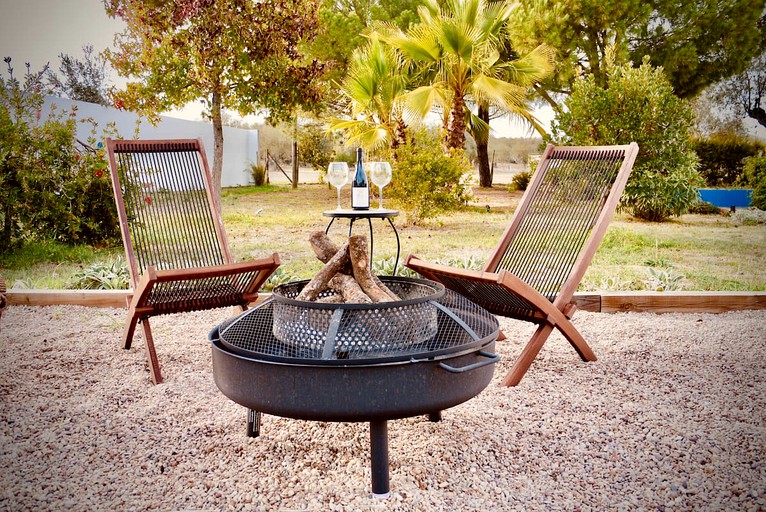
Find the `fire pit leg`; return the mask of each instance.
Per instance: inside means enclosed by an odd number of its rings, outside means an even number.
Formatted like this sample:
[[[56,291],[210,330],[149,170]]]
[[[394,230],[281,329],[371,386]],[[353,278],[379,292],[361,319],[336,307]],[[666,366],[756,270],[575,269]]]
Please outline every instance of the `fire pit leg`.
[[[261,417],[261,412],[250,409],[248,409],[247,434],[248,437],[257,437],[260,435]]]
[[[432,412],[428,414],[428,417],[429,421],[434,422],[440,422],[442,419],[441,411],[435,411],[437,412]]]
[[[387,426],[387,420],[370,421],[371,462],[372,493],[374,498],[386,498],[390,496],[389,473],[389,464]]]

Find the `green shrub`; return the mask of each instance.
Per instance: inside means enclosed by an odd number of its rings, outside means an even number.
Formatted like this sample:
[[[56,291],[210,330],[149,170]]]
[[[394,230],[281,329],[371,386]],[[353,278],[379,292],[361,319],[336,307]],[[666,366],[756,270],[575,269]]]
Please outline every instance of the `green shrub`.
[[[697,189],[704,182],[697,171],[698,160],[689,142],[689,135],[693,125],[693,113],[689,105],[674,95],[672,87],[661,68],[653,69],[646,59],[640,67],[610,65],[608,72],[608,89],[598,86],[592,74],[577,80],[566,103],[567,108],[557,113],[552,125],[550,140],[559,144],[600,145],[638,143],[639,153],[622,199],[622,205],[634,216],[644,220],[659,221],[685,213],[697,200]]]
[[[283,267],[278,267],[268,279],[262,288],[264,292],[272,291],[274,287],[294,281],[301,280],[298,276]]]
[[[682,280],[686,277],[682,274],[677,273],[671,269],[669,270],[660,270],[650,267],[648,270],[648,279],[645,281],[646,289],[652,291],[677,291],[683,289]]]
[[[69,244],[82,243],[100,245],[117,243],[119,235],[118,221],[103,149],[97,146],[96,125],[91,119],[92,130],[86,144],[77,141],[75,112],[60,112],[53,108],[48,120],[39,120],[39,113],[43,103],[42,72],[34,74],[27,69],[24,84],[14,77],[10,59],[6,58],[8,78],[0,77],[0,252],[7,251],[33,240],[53,240]],[[108,135],[115,136],[114,129],[107,128]]]
[[[751,202],[753,206],[761,210],[766,210],[766,156],[763,153],[743,159],[743,171],[739,183],[750,187],[753,189],[751,193]]]
[[[761,143],[736,135],[717,135],[710,138],[697,138],[692,140],[693,147],[699,158],[700,164],[699,171],[708,186],[715,187],[730,186],[736,183],[743,170],[743,159],[755,155],[764,148]]]
[[[472,169],[463,152],[459,150],[453,150],[445,154],[440,138],[436,135],[423,130],[413,134],[408,134],[408,143],[400,146],[397,150],[395,159],[392,163],[393,176],[391,184],[386,188],[387,193],[401,208],[406,210],[417,219],[433,218],[442,212],[464,205],[470,197],[471,191],[463,179]]]
[[[313,168],[320,171],[326,171],[329,162],[333,161],[334,155],[333,144],[332,140],[327,134],[324,128],[315,124],[311,124],[301,127],[298,138],[299,142],[299,157],[301,162],[308,164]]]
[[[523,171],[514,175],[511,181],[511,185],[509,187],[509,191],[522,191],[526,190],[528,186],[532,176],[532,172],[528,171]]]
[[[708,202],[704,201],[699,201],[693,205],[689,209],[689,213],[695,214],[708,215],[720,215],[722,209]]]
[[[625,189],[622,200],[633,216],[647,221],[660,222],[671,216],[679,216],[688,212],[692,205],[696,204],[698,197],[697,191],[701,181],[698,174],[693,168],[682,167],[673,171],[648,169],[644,168],[634,169],[628,184]]]
[[[251,163],[250,168],[251,175],[255,186],[262,186],[266,184],[267,175],[265,166]]]
[[[404,277],[420,277],[417,273],[404,266],[400,260],[396,268],[396,274],[394,274],[394,265],[396,261],[395,256],[390,256],[392,257],[377,259],[373,261],[371,272],[377,276],[390,276],[394,275]]]
[[[128,289],[130,286],[130,276],[128,268],[120,258],[112,264],[100,263],[94,264],[75,273],[72,277],[66,284],[66,288],[71,289],[87,289],[91,290],[120,289]]]

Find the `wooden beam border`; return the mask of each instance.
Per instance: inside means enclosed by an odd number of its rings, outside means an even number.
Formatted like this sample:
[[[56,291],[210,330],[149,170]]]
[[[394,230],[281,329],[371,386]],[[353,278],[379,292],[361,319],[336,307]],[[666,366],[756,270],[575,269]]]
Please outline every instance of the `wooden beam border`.
[[[655,292],[627,291],[625,292],[575,293],[574,300],[580,310],[609,313],[623,312],[685,313],[717,313],[753,309],[766,309],[766,292]],[[34,290],[12,289],[6,293],[9,306],[18,305],[32,306],[73,305],[92,307],[106,307],[125,308],[133,290],[115,290],[111,291],[91,290]]]
[[[682,292],[611,292],[602,294],[600,311],[607,313],[624,312],[629,311],[663,313],[720,313],[730,311],[766,309],[766,292]]]
[[[126,308],[128,298],[133,294],[132,290],[71,290],[49,289],[10,289],[6,294],[8,305],[35,306],[66,305],[73,305],[91,307],[105,307]]]

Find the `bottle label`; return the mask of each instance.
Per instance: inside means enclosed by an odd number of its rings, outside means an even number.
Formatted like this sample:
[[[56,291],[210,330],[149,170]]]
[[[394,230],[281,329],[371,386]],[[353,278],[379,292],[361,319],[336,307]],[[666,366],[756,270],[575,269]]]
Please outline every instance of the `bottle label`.
[[[369,209],[369,187],[352,187],[352,207],[356,209]]]

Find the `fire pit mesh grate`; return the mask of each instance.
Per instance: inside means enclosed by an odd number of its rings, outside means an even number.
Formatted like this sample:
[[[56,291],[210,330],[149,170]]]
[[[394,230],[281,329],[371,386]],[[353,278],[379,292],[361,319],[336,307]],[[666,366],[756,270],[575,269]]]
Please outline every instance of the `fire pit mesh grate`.
[[[497,330],[497,320],[485,310],[477,307],[467,299],[457,293],[447,290],[440,299],[427,301],[434,308],[434,322],[418,320],[426,326],[421,329],[428,330],[427,337],[407,343],[388,343],[384,336],[390,333],[390,327],[372,328],[368,327],[361,342],[343,338],[330,341],[319,335],[309,338],[303,343],[286,342],[275,336],[272,327],[274,319],[273,315],[276,304],[273,298],[256,307],[222,323],[219,327],[220,341],[234,352],[246,356],[257,356],[267,360],[337,364],[380,362],[384,359],[394,360],[407,359],[412,356],[427,357],[436,355],[442,351],[454,352],[455,348],[462,345],[470,346],[483,341]],[[367,315],[374,315],[377,309],[366,309]],[[349,316],[348,322],[355,322],[354,316],[359,310]],[[343,316],[349,315],[347,310]]]
[[[306,282],[289,283],[275,288],[273,294],[274,336],[284,342],[320,352],[322,359],[348,359],[352,353],[377,352],[398,349],[405,349],[432,338],[437,332],[437,307],[430,301],[444,295],[444,286],[426,280],[388,278],[386,284],[402,300],[373,304],[330,304],[296,300]]]

